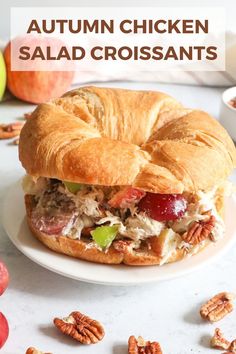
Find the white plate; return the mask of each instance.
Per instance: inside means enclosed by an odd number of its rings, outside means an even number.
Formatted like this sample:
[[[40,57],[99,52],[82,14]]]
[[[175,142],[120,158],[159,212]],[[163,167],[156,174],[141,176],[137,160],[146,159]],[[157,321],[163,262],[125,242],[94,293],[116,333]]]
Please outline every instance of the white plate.
[[[226,204],[226,234],[224,238],[216,243],[213,243],[197,255],[172,264],[165,265],[161,267],[157,266],[141,267],[133,267],[122,265],[113,266],[96,264],[76,259],[63,255],[55,253],[47,248],[31,235],[26,223],[23,193],[21,189],[20,181],[12,186],[12,187],[7,195],[4,206],[3,215],[3,225],[10,239],[19,250],[29,258],[40,265],[52,271],[77,280],[94,283],[110,285],[131,285],[161,281],[184,275],[191,272],[208,263],[213,261],[231,247],[236,238],[236,218],[231,216],[235,215],[236,203],[236,198],[229,198]]]

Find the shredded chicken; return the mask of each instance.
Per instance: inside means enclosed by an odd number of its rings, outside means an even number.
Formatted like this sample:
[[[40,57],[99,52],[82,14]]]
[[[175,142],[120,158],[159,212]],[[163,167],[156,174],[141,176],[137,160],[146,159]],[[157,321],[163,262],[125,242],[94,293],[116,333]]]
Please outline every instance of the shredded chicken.
[[[174,236],[185,232],[193,221],[205,220],[208,217],[206,212],[209,211],[216,217],[216,225],[212,233],[212,237],[215,241],[224,235],[224,224],[215,207],[215,190],[208,193],[200,192],[195,196],[194,202],[189,202],[185,215],[180,219],[173,222],[160,222],[150,218],[144,212],[140,212],[137,207],[137,200],[131,198],[129,203],[125,203],[125,207],[115,208],[109,204],[109,200],[115,200],[114,195],[121,191],[122,187],[109,187],[82,185],[80,190],[75,194],[71,193],[62,182],[55,180],[51,180],[44,178],[40,178],[35,182],[28,176],[24,179],[23,186],[27,194],[33,194],[36,202],[36,211],[37,215],[62,216],[66,214],[67,218],[66,223],[62,230],[62,235],[75,239],[80,239],[82,232],[85,228],[95,228],[102,225],[119,225],[117,239],[127,238],[137,243],[152,236],[159,236],[164,229],[168,228],[171,232],[171,239],[176,248],[176,242],[178,243],[177,247],[192,247],[189,245],[183,245],[183,242]]]

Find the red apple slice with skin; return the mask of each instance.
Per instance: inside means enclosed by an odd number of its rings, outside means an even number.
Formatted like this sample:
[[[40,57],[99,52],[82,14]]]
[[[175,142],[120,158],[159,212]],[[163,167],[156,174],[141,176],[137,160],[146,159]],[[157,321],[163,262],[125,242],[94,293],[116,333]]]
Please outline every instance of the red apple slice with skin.
[[[128,204],[136,203],[142,198],[145,196],[145,192],[141,190],[132,187],[128,187],[126,188],[125,188],[116,193],[108,202],[108,203],[111,207],[118,208],[124,208],[128,206],[130,205]]]

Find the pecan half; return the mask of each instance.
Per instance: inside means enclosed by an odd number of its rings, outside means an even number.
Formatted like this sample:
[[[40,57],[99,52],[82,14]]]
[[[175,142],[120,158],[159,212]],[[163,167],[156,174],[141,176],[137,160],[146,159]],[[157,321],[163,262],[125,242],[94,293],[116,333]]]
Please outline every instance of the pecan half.
[[[187,232],[182,235],[183,240],[187,243],[191,244],[192,245],[196,245],[198,244],[209,237],[215,225],[215,218],[212,214],[209,219],[210,220],[204,221],[196,221],[191,224]]]
[[[53,354],[51,353],[44,353],[32,347],[31,347],[29,348],[28,348],[25,354]]]
[[[230,345],[229,350],[233,352],[234,353],[236,353],[236,340],[233,340]]]
[[[74,339],[83,344],[92,344],[96,343],[101,340],[104,336],[105,332],[102,326],[99,322],[92,319],[88,317],[77,311],[71,313],[68,317],[63,319],[55,318],[54,321],[55,326],[64,334],[70,336]]]
[[[228,350],[230,347],[231,343],[227,340],[224,338],[223,334],[219,328],[216,328],[215,331],[214,335],[211,340],[211,347],[213,348],[220,349],[224,350],[222,349]]]
[[[28,113],[24,113],[24,119],[27,120],[30,118],[31,118],[33,112],[26,112]]]
[[[15,123],[7,124],[0,124],[0,139],[9,139],[15,137],[19,135],[22,128],[24,124],[23,122],[13,122]]]
[[[128,342],[128,353],[131,354],[162,354],[162,351],[159,343],[158,342],[154,342],[146,341],[140,336],[136,339],[135,336],[130,336]]]
[[[201,306],[200,313],[201,317],[212,322],[215,322],[220,320],[233,310],[233,301],[232,301],[235,297],[235,295],[231,293],[225,292],[223,292],[218,294],[211,299],[205,304]]]

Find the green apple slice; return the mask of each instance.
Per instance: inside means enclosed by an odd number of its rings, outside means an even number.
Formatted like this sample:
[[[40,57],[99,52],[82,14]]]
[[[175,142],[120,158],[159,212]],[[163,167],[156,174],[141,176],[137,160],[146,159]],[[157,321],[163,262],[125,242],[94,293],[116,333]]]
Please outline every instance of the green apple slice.
[[[98,227],[94,230],[90,232],[94,241],[98,244],[97,245],[104,249],[110,246],[110,245],[117,235],[119,226],[118,225],[115,225],[111,226],[104,226]]]
[[[0,50],[0,101],[2,100],[6,87],[6,68],[4,58],[2,53]]]
[[[76,194],[80,189],[81,191],[82,185],[82,184],[77,183],[73,182],[63,181],[64,184],[69,191],[70,192],[74,194]]]

